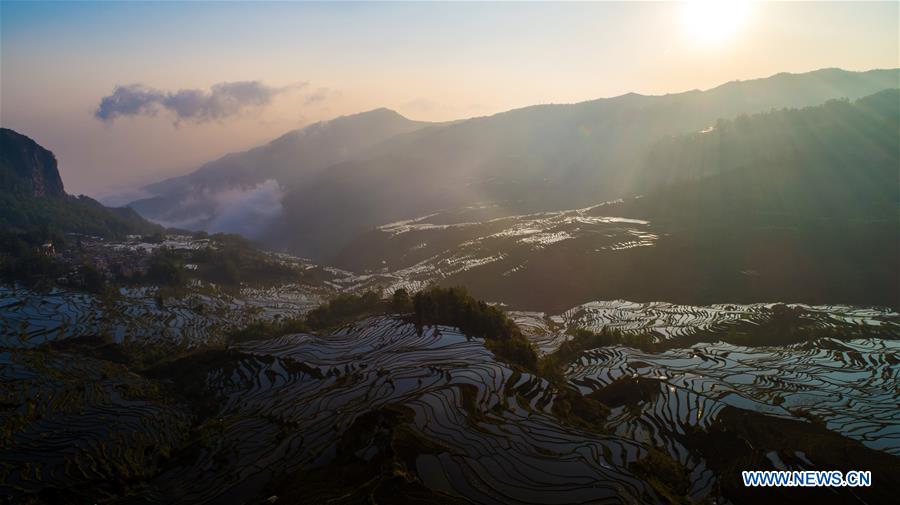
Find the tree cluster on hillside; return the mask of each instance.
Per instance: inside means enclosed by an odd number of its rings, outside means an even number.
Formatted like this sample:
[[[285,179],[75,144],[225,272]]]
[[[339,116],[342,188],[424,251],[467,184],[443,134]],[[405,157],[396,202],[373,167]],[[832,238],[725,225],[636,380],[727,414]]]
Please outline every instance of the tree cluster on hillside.
[[[40,252],[39,247],[50,237],[57,243],[64,243],[64,236],[46,231],[34,231],[30,233],[1,230],[0,235],[0,278],[7,282],[23,282],[27,285],[32,285],[49,282],[65,272],[63,267],[52,258]]]
[[[148,234],[161,231],[162,227],[145,220],[130,208],[109,208],[86,196],[38,197],[21,196],[0,191],[0,228],[21,231],[28,233],[46,229],[56,233],[74,233],[111,238],[119,238],[132,234]]]
[[[531,372],[537,372],[537,355],[531,342],[523,335],[518,327],[501,309],[474,298],[462,287],[433,287],[416,293],[412,298],[413,313],[410,317],[418,326],[439,324],[457,327],[465,334],[485,339],[486,346],[504,361],[517,365]]]
[[[657,144],[648,157],[645,179],[659,181],[659,190],[650,194],[638,205],[657,217],[668,218],[686,215],[703,215],[705,220],[721,219],[762,220],[775,218],[896,219],[897,206],[900,201],[900,179],[896,176],[900,162],[900,90],[894,88],[854,101],[833,100],[816,107],[777,110],[752,116],[742,115],[733,120],[719,120],[711,131],[669,138]]]
[[[186,255],[185,261],[199,266],[196,275],[201,280],[227,286],[237,286],[241,284],[266,285],[296,281],[302,277],[302,272],[290,265],[280,263],[262,252],[250,241],[238,235],[228,234],[216,234],[209,236],[214,246],[203,248]]]
[[[302,317],[288,318],[272,323],[257,324],[234,333],[231,340],[236,341],[270,338],[292,332],[330,330],[368,316],[393,313],[401,316],[420,327],[431,325],[443,325],[455,327],[468,336],[485,339],[485,345],[502,360],[528,371],[537,373],[537,354],[532,344],[521,332],[517,325],[500,309],[473,298],[461,287],[442,288],[433,287],[411,295],[404,289],[398,289],[390,299],[384,299],[380,293],[371,291],[360,294],[341,294],[329,300]]]
[[[389,306],[383,301],[380,292],[369,291],[359,295],[351,294],[340,294],[308,313],[305,320],[311,329],[318,330],[332,328],[347,323],[365,316],[385,312]]]
[[[181,287],[186,283],[187,279],[186,273],[184,268],[183,261],[175,251],[166,247],[160,247],[153,252],[150,257],[145,277],[145,280],[158,286],[175,287]]]

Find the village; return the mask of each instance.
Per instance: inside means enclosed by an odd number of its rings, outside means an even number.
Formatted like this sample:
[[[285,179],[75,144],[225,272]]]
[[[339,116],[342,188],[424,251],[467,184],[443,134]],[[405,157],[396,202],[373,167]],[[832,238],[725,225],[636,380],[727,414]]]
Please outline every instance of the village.
[[[85,283],[85,277],[95,277],[99,275],[99,279],[88,279],[88,284],[100,281],[128,285],[142,282],[150,275],[154,258],[159,256],[161,251],[184,255],[201,250],[216,250],[220,247],[216,242],[200,235],[196,237],[188,235],[160,235],[150,236],[130,235],[120,241],[74,233],[67,233],[62,241],[47,241],[38,248],[38,253],[57,264],[59,275],[52,279],[54,283],[61,286],[78,286]],[[198,265],[194,263],[184,262],[178,266],[188,271],[197,271]]]

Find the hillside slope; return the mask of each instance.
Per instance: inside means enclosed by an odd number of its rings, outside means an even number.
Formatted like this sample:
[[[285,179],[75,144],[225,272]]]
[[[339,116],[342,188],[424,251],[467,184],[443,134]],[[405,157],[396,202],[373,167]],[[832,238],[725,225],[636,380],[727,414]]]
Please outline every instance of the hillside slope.
[[[392,139],[370,151],[371,157],[349,161],[329,168],[307,183],[291,187],[283,199],[284,210],[265,239],[272,247],[282,247],[317,258],[328,259],[355,237],[381,224],[416,217],[443,209],[485,204],[495,206],[495,215],[573,208],[646,191],[655,186],[657,174],[640,170],[650,148],[665,136],[699,131],[715,124],[718,119],[779,108],[818,105],[831,98],[848,97],[852,100],[897,85],[900,75],[896,70],[855,73],[833,69],[797,75],[781,74],[766,79],[730,83],[708,91],[695,91],[663,96],[629,95],[571,105],[537,106],[427,129]]]
[[[838,303],[900,307],[899,215],[900,93],[894,88],[855,101],[832,101],[816,107],[776,111],[719,122],[712,131],[671,137],[653,144],[639,170],[660,181],[644,195],[602,205],[556,212],[527,214],[486,221],[475,210],[440,213],[414,221],[385,226],[361,235],[336,256],[336,266],[381,276],[386,284],[426,285],[431,282],[465,286],[482,298],[505,303],[518,309],[559,311],[592,300],[666,301],[689,304],[762,302],[774,300],[821,304]]]
[[[641,170],[649,151],[661,138],[708,129],[720,119],[768,111],[774,108],[814,106],[835,98],[855,99],[898,85],[900,69],[849,72],[836,68],[798,74],[778,74],[767,78],[732,82],[704,91],[697,90],[661,96],[626,95],[574,104],[532,106],[485,117],[440,124],[414,122],[386,109],[335,119],[292,132],[263,147],[222,157],[188,175],[145,187],[156,196],[130,204],[144,216],[170,225],[202,230],[246,233],[272,247],[328,261],[355,238],[376,226],[445,209],[476,205],[491,205],[495,216],[584,206],[653,189],[665,174]],[[251,211],[250,220],[233,218]]]
[[[321,174],[329,166],[351,159],[372,146],[388,138],[427,127],[430,123],[409,120],[389,109],[378,109],[318,123],[289,132],[265,145],[243,152],[229,154],[206,164],[189,174],[148,185],[144,189],[153,196],[128,204],[146,217],[162,222],[176,223],[187,228],[212,230],[218,226],[217,218],[229,211],[224,208],[229,202],[265,185],[276,187],[302,186]],[[229,228],[226,223],[225,228],[214,231],[245,232],[241,229]],[[280,191],[270,191],[266,198],[277,199]],[[275,209],[279,202],[270,202]]]
[[[109,208],[86,196],[74,196],[66,194],[58,170],[55,156],[33,140],[10,129],[0,128],[0,228],[6,232],[30,232],[39,231],[44,234],[73,232],[107,237],[149,233],[161,230],[160,226],[147,221],[130,208]]]

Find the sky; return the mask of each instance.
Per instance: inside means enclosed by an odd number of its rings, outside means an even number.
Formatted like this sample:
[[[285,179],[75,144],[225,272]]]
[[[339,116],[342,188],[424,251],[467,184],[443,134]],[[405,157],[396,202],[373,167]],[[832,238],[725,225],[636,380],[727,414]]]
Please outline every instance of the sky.
[[[576,102],[627,93],[660,94],[713,87],[725,82],[830,67],[858,70],[899,67],[898,2],[835,2],[737,3],[721,8],[722,2],[485,3],[111,2],[0,2],[0,125],[28,135],[55,153],[68,192],[99,197],[185,173],[222,155],[260,145],[288,131],[318,121],[386,106],[412,119],[440,121],[487,115],[532,104]]]

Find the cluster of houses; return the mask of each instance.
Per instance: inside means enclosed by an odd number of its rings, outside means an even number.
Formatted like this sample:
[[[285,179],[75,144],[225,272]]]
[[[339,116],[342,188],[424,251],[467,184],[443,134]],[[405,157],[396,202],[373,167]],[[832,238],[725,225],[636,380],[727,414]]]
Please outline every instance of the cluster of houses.
[[[81,265],[91,265],[109,279],[134,280],[141,278],[146,272],[149,266],[150,250],[142,248],[117,247],[102,238],[75,234],[67,235],[67,241],[76,245],[68,247],[61,251],[57,251],[53,244],[49,242],[41,246],[41,253],[54,256],[63,263],[71,267],[70,272],[77,274]],[[65,283],[65,279],[57,279],[61,283]]]
[[[53,258],[54,262],[63,265],[66,274],[54,280],[60,285],[74,285],[83,284],[87,271],[95,278],[98,271],[107,281],[140,282],[149,270],[153,253],[161,247],[186,252],[209,248],[218,249],[219,245],[208,238],[185,235],[170,235],[155,237],[129,236],[124,240],[106,240],[100,237],[73,233],[65,235],[65,246],[48,240],[36,247],[36,252],[41,255]],[[199,265],[193,263],[181,264],[184,269],[194,271],[199,270]]]

